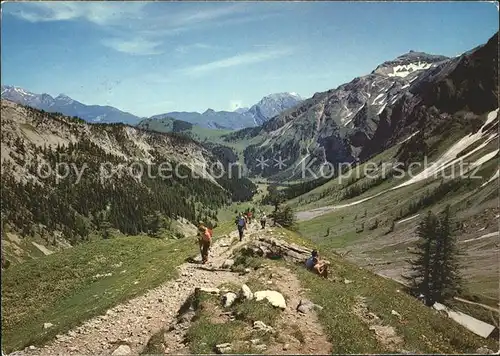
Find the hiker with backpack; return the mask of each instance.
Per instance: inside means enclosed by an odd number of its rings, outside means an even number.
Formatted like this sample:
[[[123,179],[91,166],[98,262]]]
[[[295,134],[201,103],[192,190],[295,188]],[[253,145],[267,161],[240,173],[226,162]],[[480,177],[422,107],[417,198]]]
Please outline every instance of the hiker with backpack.
[[[203,224],[200,224],[198,231],[198,242],[200,247],[200,251],[202,259],[202,264],[206,264],[208,261],[209,250],[211,245],[212,235],[212,230],[208,228]]]
[[[244,214],[240,214],[238,218],[237,216],[236,223],[239,234],[239,240],[242,241],[243,235],[243,233],[246,228],[247,224]]]
[[[264,229],[266,224],[267,218],[267,217],[265,213],[263,213],[260,219],[260,221],[262,229]]]
[[[248,224],[251,224],[252,218],[253,215],[251,210],[248,210],[247,215],[248,220]]]

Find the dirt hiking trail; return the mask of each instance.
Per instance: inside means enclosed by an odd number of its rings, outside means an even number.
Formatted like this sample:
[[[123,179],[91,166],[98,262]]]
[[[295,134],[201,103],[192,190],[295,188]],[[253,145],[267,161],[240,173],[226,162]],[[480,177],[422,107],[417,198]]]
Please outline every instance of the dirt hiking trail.
[[[69,355],[98,354],[102,355],[135,354],[141,353],[151,336],[163,329],[171,331],[164,335],[164,354],[190,354],[188,346],[184,344],[184,338],[187,328],[176,328],[178,312],[181,307],[197,288],[216,288],[223,284],[231,283],[237,285],[242,285],[248,279],[248,275],[243,275],[220,268],[234,251],[262,236],[272,234],[273,228],[260,229],[260,224],[255,223],[249,226],[242,241],[238,241],[237,231],[216,240],[211,247],[209,261],[205,266],[198,263],[200,256],[195,257],[197,261],[187,262],[178,267],[179,277],[175,280],[171,280],[147,292],[143,295],[111,308],[104,314],[93,318],[63,335],[57,335],[55,339],[44,346],[33,350],[17,351],[9,355]],[[303,291],[296,276],[286,268],[281,267],[277,268],[272,267],[271,280],[266,282],[271,290],[279,289],[287,299],[286,308],[281,314],[283,325],[296,325],[304,337],[301,343],[291,339],[283,350],[271,345],[264,353],[295,353],[326,354],[331,352],[331,345],[325,336],[314,310],[305,314],[297,312],[296,308],[300,302]],[[266,267],[264,269],[268,276],[271,271]]]

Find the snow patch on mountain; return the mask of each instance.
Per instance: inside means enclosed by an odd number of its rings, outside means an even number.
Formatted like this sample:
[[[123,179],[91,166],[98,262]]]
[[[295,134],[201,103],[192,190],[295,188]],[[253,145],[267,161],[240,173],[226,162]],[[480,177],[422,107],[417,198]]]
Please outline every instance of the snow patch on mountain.
[[[377,101],[385,95],[387,94],[384,92],[383,92],[381,93],[374,99],[372,103],[375,104],[377,104]]]
[[[468,135],[464,137],[452,146],[435,162],[429,167],[407,181],[395,187],[391,188],[391,190],[397,189],[426,179],[452,165],[459,161],[463,160],[484,147],[490,142],[499,137],[497,133],[487,136],[483,131],[487,126],[497,118],[499,109],[496,109],[488,114],[485,124],[476,132]],[[464,155],[457,158],[456,157],[467,148],[473,145],[483,138],[485,141]],[[493,155],[494,157],[497,152]]]
[[[417,71],[418,70],[424,70],[430,68],[432,64],[431,63],[421,62],[417,62],[416,64],[412,63],[411,63],[407,65],[401,65],[393,67],[393,72],[391,73],[387,73],[387,75],[391,77],[391,76],[406,77],[413,72]]]
[[[385,103],[384,103],[377,113],[377,115],[380,115],[385,108],[387,104]]]

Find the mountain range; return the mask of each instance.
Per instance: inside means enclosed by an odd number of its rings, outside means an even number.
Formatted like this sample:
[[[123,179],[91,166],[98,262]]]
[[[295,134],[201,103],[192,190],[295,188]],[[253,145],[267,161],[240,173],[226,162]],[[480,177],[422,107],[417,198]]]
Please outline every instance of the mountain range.
[[[130,113],[122,111],[111,106],[87,105],[73,99],[66,95],[61,94],[54,98],[48,94],[36,94],[28,91],[22,88],[11,86],[6,86],[2,85],[1,90],[1,95],[2,99],[6,99],[20,104],[49,112],[58,112],[68,116],[73,116],[78,117],[92,123],[112,123],[119,122],[133,125],[139,122],[140,118]]]
[[[171,112],[153,116],[149,119],[158,119],[171,118],[187,122],[207,128],[216,129],[224,129],[235,130],[250,127],[258,126],[280,113],[297,105],[303,101],[302,97],[296,93],[274,93],[266,96],[248,109],[244,108],[240,108],[233,111],[216,111],[209,109],[203,113],[193,112]]]
[[[279,93],[267,95],[249,109],[238,109],[234,111],[216,111],[208,108],[204,113],[192,112],[171,112],[153,116],[149,119],[162,119],[166,117],[188,122],[205,128],[235,130],[250,127],[258,126],[270,118],[300,103],[303,99],[297,93]],[[68,116],[75,116],[91,123],[122,123],[136,125],[143,119],[137,116],[110,106],[86,105],[63,94],[53,97],[48,94],[36,94],[19,87],[1,85],[1,97],[20,104],[49,112],[58,112]]]
[[[464,110],[472,115],[480,115],[497,107],[497,82],[498,74],[495,54],[498,48],[498,33],[488,43],[454,58],[412,51],[380,65],[369,74],[355,79],[334,89],[316,94],[298,105],[265,122],[259,127],[243,129],[227,136],[228,143],[244,141],[246,147],[244,153],[246,165],[254,174],[283,179],[292,177],[302,178],[294,175],[300,173],[299,165],[318,168],[327,163],[336,164],[366,159],[395,143],[399,139],[415,134],[423,126],[434,127],[451,114]],[[286,161],[286,169],[279,169],[272,165],[261,167],[258,159],[272,160],[281,158]],[[472,79],[481,85],[471,85]]]

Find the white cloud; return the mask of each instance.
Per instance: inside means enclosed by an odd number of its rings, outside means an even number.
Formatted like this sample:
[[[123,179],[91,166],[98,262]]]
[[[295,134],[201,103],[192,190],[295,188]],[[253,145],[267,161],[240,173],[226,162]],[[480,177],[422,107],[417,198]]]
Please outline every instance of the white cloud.
[[[80,19],[103,26],[114,25],[125,25],[128,29],[141,30],[173,30],[186,29],[190,26],[212,22],[218,23],[222,18],[233,19],[234,15],[248,11],[248,7],[245,3],[226,5],[227,4],[214,6],[210,4],[194,6],[190,9],[179,11],[171,11],[168,3],[156,3],[133,1],[128,2],[102,1],[90,2],[78,1],[34,1],[17,3],[13,6],[9,5],[4,11],[17,17],[30,22],[43,22],[75,20]]]
[[[178,46],[175,50],[176,52],[184,54],[189,52],[193,50],[200,49],[209,49],[216,48],[213,46],[208,44],[202,43],[195,43],[193,44],[188,45],[184,45]]]
[[[150,41],[145,39],[139,38],[130,39],[112,38],[104,39],[100,42],[104,45],[117,51],[124,53],[136,55],[154,55],[163,53],[158,47],[163,43],[156,41]]]
[[[28,2],[20,4],[16,4],[17,8],[21,5],[20,10],[11,12],[13,15],[30,22],[39,22],[62,21],[81,19],[100,25],[105,25],[114,23],[125,19],[129,19],[141,12],[141,11],[147,3],[135,2],[128,3],[125,7],[122,3],[104,2],[48,2]]]
[[[201,7],[197,9],[180,12],[176,13],[170,20],[170,26],[178,27],[217,20],[221,18],[231,16],[245,11],[247,8],[246,4],[241,3],[239,4],[234,4],[227,6],[211,8],[205,8]]]
[[[292,53],[292,49],[277,49],[279,50],[274,50],[258,52],[250,52],[237,55],[223,59],[203,64],[187,67],[181,70],[182,74],[193,75],[197,75],[211,72],[219,69],[252,64],[279,58]]]
[[[204,29],[208,27],[229,25],[250,21],[262,20],[269,13],[260,11],[246,3],[223,3],[215,4],[202,2],[193,4],[189,8],[184,7],[180,8],[172,3],[164,2],[140,2],[136,1],[126,2],[105,1],[100,2],[68,1],[34,1],[25,2],[8,3],[3,10],[5,14],[10,14],[29,22],[47,22],[81,20],[97,25],[110,37],[101,41],[102,44],[123,53],[152,55],[162,53],[157,47],[164,43],[167,36],[177,35],[181,32]],[[187,51],[194,49],[208,48],[203,43],[178,47],[178,52]]]

